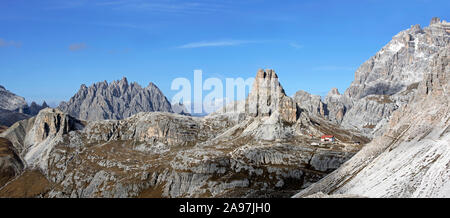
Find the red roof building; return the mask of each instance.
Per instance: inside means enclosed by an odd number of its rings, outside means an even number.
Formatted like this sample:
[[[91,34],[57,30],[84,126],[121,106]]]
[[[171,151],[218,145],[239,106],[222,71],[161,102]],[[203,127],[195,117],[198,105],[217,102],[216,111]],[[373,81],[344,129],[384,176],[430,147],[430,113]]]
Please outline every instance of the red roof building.
[[[332,135],[324,135],[321,137],[321,141],[331,141],[331,142],[335,141],[335,137]]]

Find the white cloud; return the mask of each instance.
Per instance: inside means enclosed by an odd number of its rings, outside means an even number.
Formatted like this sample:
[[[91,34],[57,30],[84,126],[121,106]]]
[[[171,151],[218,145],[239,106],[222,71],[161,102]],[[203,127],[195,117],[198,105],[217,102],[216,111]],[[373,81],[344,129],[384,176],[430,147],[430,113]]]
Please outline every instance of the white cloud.
[[[303,48],[303,45],[301,45],[295,42],[293,42],[289,44],[291,47],[298,49]]]

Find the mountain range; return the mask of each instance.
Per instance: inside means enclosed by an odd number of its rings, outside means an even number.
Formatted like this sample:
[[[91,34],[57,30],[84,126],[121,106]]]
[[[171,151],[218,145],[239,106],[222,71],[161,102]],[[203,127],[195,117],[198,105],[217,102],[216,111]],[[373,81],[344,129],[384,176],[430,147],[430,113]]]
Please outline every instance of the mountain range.
[[[303,107],[311,114],[323,118],[339,125],[343,128],[356,130],[371,138],[382,135],[393,112],[410,101],[417,90],[418,85],[423,79],[426,72],[430,71],[430,60],[450,44],[449,32],[450,24],[435,17],[428,27],[422,28],[418,25],[414,25],[394,36],[391,41],[372,57],[361,65],[356,71],[354,80],[344,94],[340,94],[336,89],[332,89],[322,102],[319,96],[314,96],[302,91],[296,93],[294,98],[307,104]]]
[[[16,122],[25,119],[29,118],[38,114],[40,110],[49,107],[44,100],[42,105],[36,104],[38,103],[32,102],[29,106],[26,102],[24,98],[17,95],[7,90],[2,86],[0,84],[0,126],[10,126]]]
[[[138,83],[129,83],[125,77],[121,81],[113,81],[110,85],[106,81],[102,82],[96,83],[89,87],[83,84],[75,95],[67,102],[63,102],[57,107],[62,111],[67,113],[74,117],[84,120],[97,120],[114,119],[118,120],[126,118],[139,112],[152,112],[156,111],[167,112],[173,112],[171,104],[158,87],[151,82],[147,87],[143,88]]]
[[[335,87],[323,98],[300,90],[292,97],[287,96],[274,69],[258,69],[251,91],[245,100],[232,103],[221,109],[204,117],[196,117],[175,113],[172,105],[153,83],[144,88],[135,83],[129,84],[125,78],[119,81],[94,83],[91,87],[82,86],[76,95],[56,108],[44,108],[36,115],[17,122],[1,133],[0,196],[9,197],[292,197],[450,197],[449,179],[450,147],[448,97],[450,69],[450,23],[434,17],[429,26],[424,28],[414,25],[394,36],[392,40],[372,57],[361,65],[355,73],[355,79],[342,95]],[[4,90],[0,101],[9,112],[24,107],[24,99]],[[39,181],[40,185],[31,187],[27,181]],[[329,137],[334,141],[326,142]]]

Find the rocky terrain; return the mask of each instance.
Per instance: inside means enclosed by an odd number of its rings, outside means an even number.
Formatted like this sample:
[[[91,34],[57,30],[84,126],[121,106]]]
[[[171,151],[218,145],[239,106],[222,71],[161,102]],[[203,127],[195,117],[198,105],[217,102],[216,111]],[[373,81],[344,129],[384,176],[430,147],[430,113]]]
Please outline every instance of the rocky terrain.
[[[193,117],[171,112],[184,106],[170,104],[159,89],[152,84],[144,89],[135,83],[129,84],[125,78],[120,81],[96,83],[89,88],[83,85],[78,93],[67,103],[63,103],[56,109],[48,108],[41,110],[37,115],[17,122],[7,129],[0,127],[0,191],[0,197],[292,197],[367,197],[450,197],[450,139],[449,130],[450,24],[435,17],[427,28],[416,25],[399,33],[384,47],[357,70],[352,84],[342,95],[335,87],[323,98],[300,90],[292,97],[287,96],[274,70],[259,70],[247,99],[233,103],[205,117]],[[335,135],[336,142],[320,142],[321,135]]]
[[[450,82],[450,45],[439,50],[430,60],[422,79],[418,84],[415,93],[409,101],[393,113],[382,136],[376,138],[366,146],[351,159],[319,182],[312,185],[295,196],[297,197],[314,196],[341,196],[386,197],[450,197],[450,173],[449,169],[450,157],[450,115],[449,106],[450,98],[449,94]]]
[[[129,83],[125,77],[122,80],[113,82],[109,84],[105,81],[96,83],[89,87],[83,84],[75,95],[67,102],[63,102],[57,107],[62,111],[67,113],[76,118],[84,120],[100,120],[113,119],[120,120],[131,116],[140,112],[152,112],[156,111],[167,112],[173,112],[172,107],[170,103],[161,91],[155,84],[151,83],[145,88],[134,82]]]
[[[0,84],[0,109],[2,109],[12,111],[16,110],[16,109],[25,107],[27,104],[24,98],[17,95],[7,90],[2,86]]]
[[[41,110],[49,107],[45,101],[44,101],[42,105],[40,105],[33,101],[30,105],[26,105],[23,107],[17,109],[14,111],[25,114],[32,116],[33,116],[37,115],[40,111]]]
[[[43,105],[40,105],[34,102],[32,102],[30,106],[26,103],[25,99],[7,90],[2,86],[0,86],[0,126],[10,126],[16,122],[37,115],[40,110],[49,107],[44,100]]]
[[[142,112],[122,120],[85,121],[77,119],[57,109],[44,109],[35,117],[18,122],[0,135],[12,143],[18,155],[23,159],[26,166],[23,175],[30,176],[30,172],[41,173],[48,183],[37,196],[48,197],[288,197],[315,182],[338,167],[356,153],[362,145],[353,143],[354,140],[365,141],[366,139],[351,132],[337,130],[334,125],[312,120],[307,113],[302,112],[294,101],[284,93],[274,70],[259,70],[254,85],[243,110],[232,110],[215,113],[205,117],[194,117],[162,112]],[[25,182],[10,182],[0,190],[6,196],[17,196],[12,190],[29,190]],[[337,143],[317,143],[321,135],[336,133]],[[15,181],[22,181],[19,176]]]
[[[372,57],[360,66],[355,73],[355,79],[345,93],[341,95],[335,88],[330,91],[323,101],[318,97],[302,91],[297,92],[294,97],[298,102],[306,100],[308,104],[303,108],[312,114],[338,124],[343,128],[356,130],[371,138],[382,134],[393,112],[408,102],[415,95],[419,82],[423,80],[425,73],[430,71],[430,63],[440,50],[450,44],[450,24],[437,18],[433,18],[428,27],[422,28],[417,24],[393,37],[391,41]]]

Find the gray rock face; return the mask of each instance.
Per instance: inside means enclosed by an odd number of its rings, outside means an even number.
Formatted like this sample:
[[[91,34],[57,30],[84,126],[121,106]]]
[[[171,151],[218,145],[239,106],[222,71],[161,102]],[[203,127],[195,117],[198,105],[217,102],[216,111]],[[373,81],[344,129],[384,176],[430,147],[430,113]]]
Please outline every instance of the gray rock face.
[[[306,113],[298,113],[296,103],[285,95],[273,70],[258,71],[259,82],[255,86],[245,103],[256,110],[238,111],[230,113],[216,113],[203,117],[184,116],[179,114],[162,112],[142,112],[121,120],[81,121],[56,109],[44,109],[35,117],[17,123],[0,135],[10,140],[29,168],[37,168],[54,184],[45,197],[254,197],[287,197],[317,181],[325,175],[338,167],[358,151],[361,146],[351,144],[354,134],[342,131],[337,143],[310,144],[319,141],[318,137],[326,132],[326,126],[312,121]]]
[[[279,82],[278,77],[274,70],[269,69],[264,71],[265,70],[260,69],[257,74],[251,91],[247,99],[246,104],[248,108],[248,113],[253,116],[265,117],[269,117],[273,114],[278,113],[281,118],[285,121],[289,123],[294,123],[297,119],[297,106],[295,102],[290,98],[286,95],[284,90]]]
[[[186,106],[180,103],[175,103],[173,104],[172,105],[172,111],[175,113],[185,115],[190,115],[189,110],[185,107]]]
[[[20,108],[25,107],[27,104],[24,98],[17,95],[7,90],[2,86],[0,84],[0,109],[9,110],[9,111],[13,111]]]
[[[335,124],[340,124],[347,109],[345,105],[346,99],[338,92],[337,88],[333,88],[326,96],[323,101],[320,96],[311,94],[301,90],[296,93],[293,98],[300,108],[308,112],[312,116],[318,118],[327,120]]]
[[[15,110],[18,112],[32,116],[34,116],[38,114],[40,110],[44,109],[49,107],[45,101],[44,101],[42,105],[40,105],[33,101],[29,106],[27,105],[21,108]]]
[[[42,106],[37,104],[34,101],[29,107],[28,105],[23,97],[18,96],[15,94],[7,90],[2,86],[0,86],[0,126],[10,126],[16,122],[25,119],[29,118],[31,116],[35,116],[42,109],[49,106],[44,102]]]
[[[332,88],[329,92],[325,98],[324,102],[326,106],[326,110],[328,115],[328,119],[334,123],[339,124],[341,123],[343,119],[347,109],[345,105],[345,101],[344,97],[340,94],[337,88]]]
[[[322,193],[332,195],[353,195],[369,197],[381,197],[446,198],[450,197],[450,172],[449,168],[450,158],[450,113],[449,108],[450,96],[448,91],[450,87],[450,45],[443,48],[432,57],[422,79],[419,83],[415,94],[408,102],[392,113],[392,117],[386,126],[386,130],[383,135],[377,137],[337,170],[328,175],[320,181],[297,194],[296,197],[303,197]]]
[[[450,35],[447,22],[433,19],[430,26],[422,29],[419,25],[412,26],[411,28],[401,32],[392,38],[393,39],[374,56],[364,63],[355,73],[355,79],[346,91],[344,95],[352,101],[347,106],[348,110],[342,122],[342,126],[348,128],[355,128],[367,134],[376,136],[381,134],[383,128],[376,126],[380,123],[384,124],[395,110],[410,100],[417,88],[417,84],[423,79],[424,73],[429,71],[430,62],[433,58],[443,48],[450,44]]]
[[[155,111],[172,112],[171,104],[170,103],[158,87],[151,82],[147,87],[143,88],[138,83],[128,83],[127,79],[123,78],[122,80],[113,82],[109,85],[106,81],[102,82],[96,83],[89,87],[82,85],[77,93],[67,102],[63,102],[57,107],[61,110],[79,119],[86,120],[95,120],[116,119],[118,120],[129,117],[140,112],[151,112]]]
[[[372,57],[360,66],[355,73],[355,79],[342,96],[337,90],[331,90],[325,98],[324,103],[306,103],[304,109],[315,111],[320,110],[321,105],[324,104],[324,116],[313,112],[312,114],[320,115],[333,123],[338,124],[343,128],[350,129],[360,132],[371,138],[381,135],[385,131],[385,126],[393,112],[406,103],[412,98],[417,90],[418,84],[423,78],[424,73],[429,71],[430,63],[435,55],[443,48],[450,44],[450,24],[437,18],[433,18],[429,26],[422,29],[419,25],[411,26],[411,28],[401,32],[392,38],[390,42]],[[303,98],[298,97],[299,101]]]
[[[320,96],[318,95],[313,95],[302,90],[298,90],[300,91],[296,92],[293,98],[295,102],[297,102],[298,106],[302,109],[306,110],[311,116],[324,117],[327,115],[326,107],[324,103],[322,101]]]

